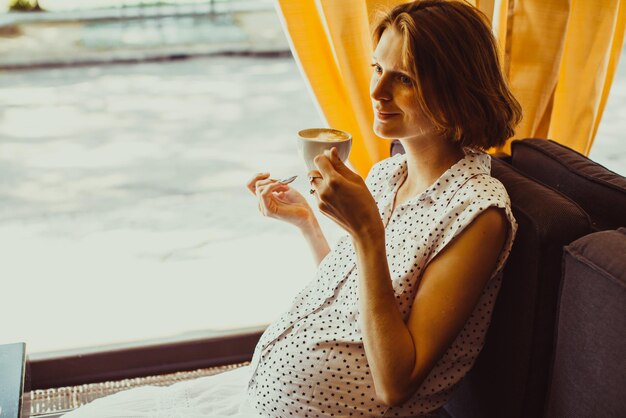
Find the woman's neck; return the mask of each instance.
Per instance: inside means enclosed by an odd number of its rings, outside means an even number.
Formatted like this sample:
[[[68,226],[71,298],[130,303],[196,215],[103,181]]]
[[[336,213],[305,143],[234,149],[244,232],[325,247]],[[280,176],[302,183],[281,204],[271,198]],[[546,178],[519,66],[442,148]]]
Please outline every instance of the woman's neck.
[[[402,186],[405,196],[414,196],[419,194],[427,188],[449,168],[465,156],[465,154],[461,146],[453,142],[438,138],[433,140],[423,141],[400,140],[405,150],[408,174]]]

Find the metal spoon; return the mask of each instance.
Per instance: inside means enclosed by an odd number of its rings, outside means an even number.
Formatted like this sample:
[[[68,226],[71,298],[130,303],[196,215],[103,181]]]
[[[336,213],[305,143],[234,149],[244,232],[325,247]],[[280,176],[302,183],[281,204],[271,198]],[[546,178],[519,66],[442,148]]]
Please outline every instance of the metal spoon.
[[[279,182],[284,184],[288,184],[294,181],[297,177],[297,175],[295,175],[291,177],[285,179],[279,180]]]

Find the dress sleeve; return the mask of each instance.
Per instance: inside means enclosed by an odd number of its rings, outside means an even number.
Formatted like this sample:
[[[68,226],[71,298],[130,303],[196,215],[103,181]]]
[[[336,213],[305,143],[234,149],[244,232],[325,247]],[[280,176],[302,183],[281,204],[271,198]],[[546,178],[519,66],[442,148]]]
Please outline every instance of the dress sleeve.
[[[454,195],[445,209],[442,218],[441,226],[437,234],[433,234],[433,240],[430,245],[431,251],[427,258],[428,263],[438,254],[480,214],[490,207],[497,207],[503,209],[509,222],[507,237],[492,277],[496,275],[503,267],[509,255],[517,230],[517,223],[512,213],[508,194],[500,181],[488,175],[482,174],[470,178]]]

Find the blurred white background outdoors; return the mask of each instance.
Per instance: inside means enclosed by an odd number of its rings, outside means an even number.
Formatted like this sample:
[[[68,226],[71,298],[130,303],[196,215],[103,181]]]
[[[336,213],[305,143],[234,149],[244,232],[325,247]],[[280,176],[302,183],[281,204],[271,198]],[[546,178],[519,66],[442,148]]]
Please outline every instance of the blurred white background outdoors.
[[[200,336],[212,331],[267,324],[289,306],[292,296],[312,278],[315,267],[304,242],[294,228],[262,217],[244,185],[255,172],[268,170],[277,177],[299,174],[294,186],[308,197],[305,170],[295,151],[294,132],[323,123],[282,37],[271,1],[259,0],[247,11],[245,1],[229,15],[227,1],[219,2],[226,11],[208,22],[201,7],[217,7],[209,1],[194,2],[182,13],[163,8],[176,2],[153,4],[169,17],[154,20],[136,18],[153,11],[149,1],[40,0],[41,6],[56,11],[58,19],[44,22],[45,11],[28,14],[32,22],[12,23],[6,13],[0,23],[0,205],[1,303],[0,343],[25,341],[30,354],[174,336]],[[626,176],[626,65],[622,59],[590,158]],[[224,46],[223,52],[248,45],[249,27],[268,41],[254,55],[209,55]],[[109,13],[101,5],[125,5],[124,12],[135,17],[131,20],[93,20],[94,13]],[[322,225],[332,243],[343,233],[320,214]],[[194,59],[145,61],[160,56],[179,57],[181,51],[193,51]],[[40,38],[55,44],[46,51],[38,48]],[[155,47],[159,42],[169,44],[166,52]],[[58,66],[60,60],[81,65]],[[196,44],[187,37],[196,31]],[[68,25],[63,15],[77,21]],[[210,25],[215,32],[199,29]],[[95,10],[83,10],[87,3]]]

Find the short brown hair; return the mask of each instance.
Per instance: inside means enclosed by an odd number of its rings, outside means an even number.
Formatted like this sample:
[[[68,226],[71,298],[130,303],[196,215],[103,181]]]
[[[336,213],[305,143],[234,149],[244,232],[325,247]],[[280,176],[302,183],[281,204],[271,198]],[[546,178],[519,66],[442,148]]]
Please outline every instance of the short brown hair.
[[[511,92],[502,73],[498,56],[498,48],[487,18],[484,14],[469,4],[459,1],[431,0],[419,0],[399,5],[388,11],[379,13],[372,26],[373,41],[376,46],[387,28],[396,29],[403,39],[402,62],[406,69],[412,72],[417,81],[415,86],[418,105],[435,125],[439,134],[458,142],[463,146],[482,149],[503,145],[514,133],[514,128],[521,120],[522,108]]]

